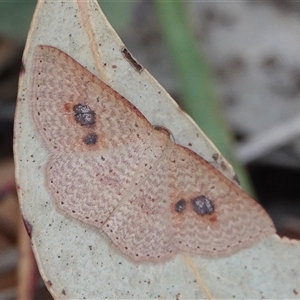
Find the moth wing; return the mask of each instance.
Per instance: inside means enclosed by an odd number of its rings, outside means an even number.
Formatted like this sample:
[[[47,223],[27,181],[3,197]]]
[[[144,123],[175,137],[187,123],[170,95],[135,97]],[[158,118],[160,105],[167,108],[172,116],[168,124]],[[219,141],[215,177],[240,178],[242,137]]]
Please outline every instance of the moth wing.
[[[34,54],[34,67],[32,80],[31,103],[32,113],[36,128],[45,145],[51,153],[94,151],[106,149],[147,139],[148,131],[152,131],[152,126],[140,112],[127,100],[95,76],[70,56],[56,48],[49,46],[38,46]]]
[[[103,227],[104,231],[117,247],[123,253],[135,261],[149,261],[156,262],[165,260],[173,256],[177,252],[172,240],[173,234],[172,225],[169,210],[169,200],[168,177],[167,178],[168,169],[167,160],[165,159],[164,152],[169,141],[164,140],[160,140],[161,135],[154,133],[151,145],[147,150],[141,166],[140,174],[144,174],[143,178],[137,178],[136,183],[129,193],[111,215]]]
[[[127,145],[114,149],[94,152],[72,153],[64,153],[52,156],[47,163],[46,168],[46,184],[48,189],[51,194],[57,209],[71,217],[100,229],[113,211],[122,200],[127,191],[131,189],[132,184],[139,166],[140,160],[144,153],[144,149],[138,145]]]
[[[168,175],[169,181],[170,209],[174,233],[174,237],[173,241],[176,248],[185,253],[193,253],[211,257],[216,257],[229,255],[254,244],[271,234],[275,233],[274,226],[270,218],[261,206],[210,164],[202,158],[190,150],[180,145],[174,145],[171,150],[169,157],[169,171]]]

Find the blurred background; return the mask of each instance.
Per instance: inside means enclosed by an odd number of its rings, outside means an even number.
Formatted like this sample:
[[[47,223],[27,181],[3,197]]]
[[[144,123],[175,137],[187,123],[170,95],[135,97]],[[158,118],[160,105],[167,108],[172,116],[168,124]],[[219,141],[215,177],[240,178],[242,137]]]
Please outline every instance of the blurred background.
[[[300,3],[293,1],[241,1],[237,2],[217,1],[171,2],[141,1],[99,1],[101,8],[131,53],[165,88],[172,96],[196,121],[235,168],[243,187],[261,203],[272,217],[279,235],[299,239],[300,235],[300,57]],[[0,1],[0,299],[51,299],[37,271],[30,248],[30,242],[20,215],[15,187],[12,144],[13,140],[13,124],[21,57],[36,1]]]

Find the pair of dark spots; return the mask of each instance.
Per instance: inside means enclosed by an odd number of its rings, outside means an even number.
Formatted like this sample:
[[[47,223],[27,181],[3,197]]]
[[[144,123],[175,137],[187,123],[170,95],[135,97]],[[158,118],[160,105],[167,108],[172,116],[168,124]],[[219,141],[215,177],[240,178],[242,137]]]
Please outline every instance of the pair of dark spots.
[[[96,123],[96,115],[94,111],[87,105],[79,104],[73,106],[74,118],[76,122],[82,126],[91,127]],[[83,138],[83,142],[88,146],[97,144],[98,136],[95,132],[90,132]]]
[[[201,216],[207,215],[211,215],[214,211],[214,205],[212,201],[210,199],[203,195],[194,198],[190,200],[190,202],[192,206],[193,211],[197,214]],[[180,214],[184,213],[187,207],[188,202],[184,199],[180,199],[175,205],[175,211]]]

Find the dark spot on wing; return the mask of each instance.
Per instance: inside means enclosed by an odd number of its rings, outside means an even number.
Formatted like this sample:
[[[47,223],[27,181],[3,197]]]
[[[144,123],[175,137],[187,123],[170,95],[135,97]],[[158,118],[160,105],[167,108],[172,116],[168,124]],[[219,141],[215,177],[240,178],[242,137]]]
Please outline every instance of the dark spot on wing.
[[[143,68],[132,56],[128,50],[124,47],[121,51],[123,54],[123,55],[128,61],[136,71],[140,73],[143,69]]]
[[[97,134],[93,133],[89,133],[91,134],[88,134],[84,137],[83,142],[87,145],[95,145],[97,142],[98,138]]]
[[[214,213],[214,215],[212,215],[209,217],[209,221],[212,222],[216,222],[217,221],[217,217]]]
[[[95,113],[88,105],[78,104],[73,106],[73,110],[75,115],[74,117],[76,122],[83,126],[91,125],[95,124],[96,120],[95,122],[96,117]]]
[[[180,199],[175,205],[175,211],[179,213],[183,213],[183,212],[186,208],[186,201],[184,199]]]
[[[212,201],[203,195],[201,195],[191,200],[192,205],[193,209],[197,214],[202,216],[212,214],[214,211],[214,206]]]
[[[65,103],[64,106],[64,111],[68,113],[71,112],[71,107],[72,109],[71,104],[72,103]]]

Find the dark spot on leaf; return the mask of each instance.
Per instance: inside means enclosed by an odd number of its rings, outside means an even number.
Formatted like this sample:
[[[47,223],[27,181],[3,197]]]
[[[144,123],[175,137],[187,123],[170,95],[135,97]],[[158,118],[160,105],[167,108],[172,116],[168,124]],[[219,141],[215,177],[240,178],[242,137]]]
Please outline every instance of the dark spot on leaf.
[[[31,238],[32,232],[32,226],[28,221],[23,218],[23,222],[26,230],[30,238]]]
[[[274,56],[269,56],[265,57],[262,61],[262,66],[265,68],[273,69],[275,67],[279,65],[278,59]]]
[[[219,154],[218,153],[214,153],[212,156],[212,157],[216,162],[219,156]]]
[[[49,279],[46,283],[47,286],[50,287],[52,286],[52,283]]]
[[[204,196],[205,195],[201,195],[191,200],[192,205],[193,209],[197,214],[202,216],[212,214],[214,211],[214,206],[212,201]]]
[[[66,293],[64,289],[62,291],[63,296],[64,295],[66,295]]]
[[[23,75],[24,74],[26,70],[25,69],[25,65],[23,60],[22,59],[20,70],[20,75]]]
[[[239,184],[240,186],[240,182],[238,176],[236,174],[233,176],[233,180]]]
[[[136,71],[140,73],[143,69],[143,67],[134,59],[129,51],[124,47],[121,51],[123,54],[123,55],[128,61]]]
[[[298,295],[298,292],[295,288],[293,291],[295,295]]]
[[[224,171],[227,170],[226,164],[222,161],[220,165],[223,171],[224,169]]]

